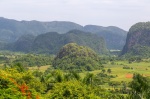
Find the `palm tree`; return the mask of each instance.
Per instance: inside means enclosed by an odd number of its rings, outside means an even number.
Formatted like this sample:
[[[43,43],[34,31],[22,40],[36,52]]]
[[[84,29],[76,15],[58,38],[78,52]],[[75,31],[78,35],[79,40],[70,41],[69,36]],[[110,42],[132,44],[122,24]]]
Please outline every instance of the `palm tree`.
[[[85,82],[88,86],[89,85],[93,86],[93,82],[94,74],[90,73],[87,73],[84,79],[84,84]]]

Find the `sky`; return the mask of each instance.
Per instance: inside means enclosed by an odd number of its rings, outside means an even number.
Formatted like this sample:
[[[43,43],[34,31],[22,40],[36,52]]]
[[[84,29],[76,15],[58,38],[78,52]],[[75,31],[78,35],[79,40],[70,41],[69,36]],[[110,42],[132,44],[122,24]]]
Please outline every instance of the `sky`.
[[[31,21],[29,20],[48,21],[69,21],[74,22],[83,26],[85,25],[89,25],[112,26],[116,26],[128,31],[130,27],[134,24],[138,22],[145,22],[150,21],[150,0],[0,0],[0,17],[19,20],[19,21],[24,20]]]

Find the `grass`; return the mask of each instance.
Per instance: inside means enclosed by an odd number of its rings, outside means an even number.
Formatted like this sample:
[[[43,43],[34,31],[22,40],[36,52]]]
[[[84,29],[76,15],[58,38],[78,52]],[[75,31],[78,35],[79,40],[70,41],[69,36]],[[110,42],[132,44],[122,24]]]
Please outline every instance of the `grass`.
[[[35,71],[33,70],[38,70],[42,72],[43,72],[49,68],[51,66],[49,65],[45,65],[47,66],[43,66],[37,67],[38,66],[32,67],[28,67],[30,70]]]
[[[128,82],[132,80],[132,77],[134,73],[139,73],[145,76],[146,76],[150,77],[150,62],[141,62],[137,63],[139,62],[128,63],[128,61],[118,61],[114,62],[114,64],[109,63],[105,64],[104,64],[106,72],[108,71],[106,70],[110,68],[112,72],[111,73],[110,75],[113,75],[117,77],[111,79],[111,81],[117,81],[119,82],[124,81]],[[93,70],[95,71],[90,71],[90,73],[97,74],[101,72],[103,70]],[[87,72],[82,72],[84,73],[80,73],[81,77],[84,77],[85,76]],[[128,66],[129,67],[133,69],[123,69],[124,66]]]
[[[117,77],[112,79],[112,81],[127,81],[127,82],[132,80],[132,77],[130,78],[127,77],[127,75],[131,75],[135,73],[139,73],[145,76],[150,76],[150,63],[146,62],[137,62],[129,63],[126,61],[116,61],[114,65],[110,64],[106,64],[105,66],[107,70],[109,67],[112,71],[111,75],[112,74],[113,75],[117,75]],[[129,67],[133,69],[123,69],[124,66],[128,66]]]

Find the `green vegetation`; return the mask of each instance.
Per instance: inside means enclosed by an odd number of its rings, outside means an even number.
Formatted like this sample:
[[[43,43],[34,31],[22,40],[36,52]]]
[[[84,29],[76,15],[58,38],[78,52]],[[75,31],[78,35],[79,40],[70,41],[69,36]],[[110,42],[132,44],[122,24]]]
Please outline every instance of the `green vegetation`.
[[[146,78],[139,74],[134,74],[133,79],[133,80],[130,84],[129,86],[132,88],[132,92],[131,96],[132,98],[141,99],[148,99],[150,96],[150,84],[149,86],[150,82],[147,80],[150,80]]]
[[[12,44],[8,44],[8,46],[6,46],[6,49],[12,50],[18,52],[19,51],[24,52],[28,53],[26,52],[31,52],[32,50],[31,51],[32,47],[31,49],[32,45],[33,40],[34,42],[35,36],[28,34],[26,35],[24,35],[19,38],[16,42]]]
[[[123,56],[128,57],[132,57],[133,55],[137,57],[142,57],[146,58],[150,57],[150,53],[149,55],[150,51],[150,47],[146,46],[139,45],[135,45],[127,52],[128,53]]]
[[[53,56],[41,55],[40,55],[29,54],[25,55],[18,57],[14,60],[13,59],[12,64],[20,63],[24,66],[31,66],[29,67],[37,66],[52,65]]]
[[[150,57],[150,42],[149,44],[150,38],[150,22],[141,22],[139,23],[138,23],[132,26],[129,31],[127,36],[127,40],[125,45],[122,51],[122,55],[127,56],[125,57],[136,56],[147,58]]]
[[[133,33],[141,31],[147,31],[145,30],[150,31],[150,22],[140,22],[138,23],[134,24],[136,25],[131,26],[130,31],[129,29],[130,33]]]
[[[78,24],[72,22],[62,21],[43,22],[35,21],[20,21],[9,19],[4,18],[0,17],[0,24],[1,22],[0,29],[0,44],[0,49],[4,47],[5,45],[5,43],[11,43],[16,41],[21,39],[19,38],[25,35],[30,35],[37,36],[41,34],[43,34],[49,32],[56,32],[60,34],[62,34],[67,33],[67,32],[75,29],[78,30],[86,32],[90,32],[100,36],[104,38],[106,40],[106,44],[108,49],[113,49],[117,50],[117,49],[121,50],[124,45],[125,41],[126,35],[127,32],[117,27],[112,26],[106,27],[98,26],[94,25],[90,25],[82,26]],[[20,44],[21,42],[21,41],[29,44],[30,42],[23,40],[23,41],[21,40],[19,44],[21,45],[19,46],[14,46],[15,51],[30,51],[24,47],[24,46]],[[25,48],[27,50],[25,50],[21,48]],[[52,35],[51,35],[52,37],[54,36]],[[63,42],[58,42],[61,43]],[[29,38],[31,38],[30,36]],[[51,42],[53,42],[52,40]]]
[[[149,22],[145,23],[139,23],[133,26],[128,33],[127,42],[122,52],[123,56],[117,58],[117,53],[119,53],[119,50],[110,50],[114,55],[110,55],[105,47],[104,39],[93,34],[76,30],[72,30],[65,34],[59,34],[55,32],[46,33],[35,37],[31,35],[25,35],[20,37],[17,41],[12,44],[8,47],[18,52],[0,51],[0,99],[149,99],[150,95],[150,61],[149,54],[150,56],[149,39],[150,35],[149,34],[150,26]],[[92,27],[86,30],[93,31],[98,31],[95,29],[101,27]],[[0,42],[1,48],[7,47],[1,40]],[[113,27],[108,27],[108,30],[118,31]],[[1,30],[0,26],[0,30],[3,33],[7,32],[11,34],[11,31]],[[55,53],[58,52],[57,55],[55,56],[49,55]],[[22,50],[27,53],[20,53],[21,49]],[[2,20],[0,17],[0,22],[4,22]],[[10,28],[13,23],[10,23]],[[15,22],[14,20],[11,21]],[[59,48],[60,50],[58,53]],[[40,54],[45,53],[47,54]]]
[[[26,54],[22,53],[6,52],[0,52],[0,64],[3,64],[6,68],[7,66],[9,67],[16,64],[20,63],[25,67],[31,67],[38,66],[38,67],[46,65],[52,65],[52,62],[54,58],[55,57],[51,55],[37,54]]]
[[[25,53],[30,52],[39,53],[54,54],[58,53],[58,52],[63,45],[70,43],[76,43],[80,45],[87,46],[94,50],[96,52],[100,54],[107,54],[109,53],[105,45],[105,41],[104,40],[102,37],[98,37],[97,35],[86,32],[81,31],[77,30],[72,30],[65,34],[59,34],[56,32],[51,32],[39,35],[36,37],[35,37],[31,35],[25,35],[20,37],[15,43],[11,44],[9,44],[6,48],[6,49],[14,51],[27,52]]]
[[[100,59],[96,53],[94,51],[87,47],[82,46],[78,46],[78,45],[74,43],[70,43],[70,44],[65,45],[60,51],[57,55],[53,62],[53,67],[57,69],[68,70],[74,70],[79,71],[86,70],[91,71],[97,69],[101,69],[102,67],[101,62],[100,64]]]
[[[142,99],[140,98],[148,99],[150,90],[150,63],[149,59],[144,59],[136,57],[135,58],[123,59],[112,57],[103,57],[99,58],[97,54],[89,48],[83,46],[79,46],[73,43],[66,45],[60,50],[54,61],[51,56],[43,55],[26,54],[5,52],[5,56],[1,52],[1,64],[5,64],[5,58],[14,64],[7,64],[7,66],[3,65],[0,65],[1,69],[0,70],[0,99],[6,98],[13,99],[19,98],[38,99],[43,99],[66,98],[70,99],[74,98],[93,99],[109,99],[113,97],[113,99]],[[72,59],[72,62],[79,57],[80,56],[79,60],[74,62],[80,62],[85,61],[84,57],[93,61],[91,63],[87,63],[91,61],[84,62],[92,65],[95,70],[86,71],[89,69],[84,69],[89,65],[84,65],[76,64],[73,69],[63,70],[65,68],[58,67],[56,69],[49,65],[45,66],[46,63],[49,63],[56,62],[57,59],[62,59],[65,57],[66,62],[64,66],[71,66],[68,60],[68,59]],[[103,63],[103,68],[97,70],[95,63],[96,62],[100,63],[100,68]],[[44,65],[39,63],[35,64],[36,60],[42,63],[45,63]],[[23,64],[27,61],[28,66]],[[80,70],[79,74],[76,69]],[[79,65],[82,68],[78,68]],[[29,64],[34,63],[31,65]]]

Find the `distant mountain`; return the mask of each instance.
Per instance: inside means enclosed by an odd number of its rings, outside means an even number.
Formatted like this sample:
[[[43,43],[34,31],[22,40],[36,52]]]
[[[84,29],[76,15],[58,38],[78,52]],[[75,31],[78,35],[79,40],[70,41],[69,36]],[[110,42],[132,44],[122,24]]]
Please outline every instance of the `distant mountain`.
[[[36,37],[30,34],[26,34],[26,35],[21,36],[18,40],[11,45],[9,45],[13,47],[13,51],[17,51],[28,52],[32,51],[32,44],[35,38]]]
[[[88,25],[84,26],[84,27],[78,24],[72,22],[62,21],[43,22],[32,20],[34,21],[19,21],[11,19],[8,19],[0,17],[0,43],[8,43],[17,41],[19,37],[20,37],[23,35],[30,34],[35,36],[49,32],[56,32],[60,34],[63,34],[68,32],[69,31],[74,30],[74,29],[92,33],[97,34],[102,37],[106,40],[106,44],[108,49],[122,49],[125,43],[126,33],[127,32],[117,27],[111,27],[113,26],[107,27],[105,27],[93,25]]]
[[[24,36],[20,38],[14,43],[13,44],[12,50],[17,51],[24,51],[22,52],[32,51],[38,53],[45,53],[56,54],[60,49],[60,48],[66,44],[71,43],[76,43],[80,45],[87,46],[91,48],[95,51],[100,54],[108,54],[108,51],[105,45],[105,42],[103,38],[91,33],[85,32],[78,30],[73,30],[63,34],[59,34],[56,32],[51,32],[44,34],[39,35],[34,39],[35,38],[31,36],[27,38],[26,37],[28,36]]]
[[[108,49],[116,49],[121,50],[123,47],[125,43],[127,32],[117,27],[112,26],[106,27],[99,26],[93,25],[88,25],[84,27],[84,29],[85,31],[97,34],[105,39],[106,43]]]
[[[82,30],[83,27],[82,26],[72,22],[60,21],[45,22],[33,21],[18,21],[10,19],[8,19],[0,17],[0,41],[6,42],[10,42],[15,41],[21,36],[25,34],[31,34],[36,36],[40,34],[42,34],[48,32],[52,32],[65,33],[69,31],[70,30],[74,29],[78,29]]]
[[[63,34],[59,34],[56,32],[47,32],[49,33],[39,35],[36,37],[32,45],[32,49],[34,52],[41,53],[47,53],[56,54],[57,52],[60,48],[60,47],[64,45],[63,41],[61,41],[63,37],[62,38]]]
[[[127,36],[126,43],[122,51],[122,55],[125,55],[123,54],[128,55],[146,57],[150,57],[150,22],[140,22],[136,24],[131,27],[129,31]]]
[[[90,32],[85,32],[78,30],[71,30],[73,31],[69,31],[66,35],[67,39],[64,41],[73,42],[74,42],[78,44],[83,46],[87,46],[91,48],[96,52],[99,53],[104,54],[108,53],[108,49],[107,51],[105,40],[101,37],[100,37],[95,34],[89,33]]]

